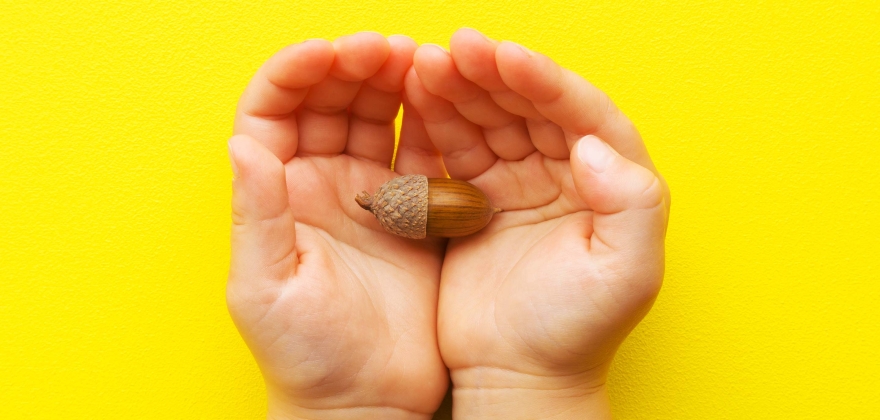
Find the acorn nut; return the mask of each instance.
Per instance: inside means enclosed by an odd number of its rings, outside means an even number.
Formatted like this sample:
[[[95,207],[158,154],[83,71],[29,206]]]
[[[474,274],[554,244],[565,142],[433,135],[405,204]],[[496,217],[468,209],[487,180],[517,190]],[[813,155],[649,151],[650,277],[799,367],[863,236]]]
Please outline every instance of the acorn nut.
[[[442,178],[428,178],[423,175],[407,175],[392,179],[381,186],[372,196],[365,191],[355,197],[355,201],[363,208],[373,213],[386,231],[393,234],[413,239],[421,239],[427,236],[452,237],[464,236],[477,232],[487,225],[499,208],[492,207],[488,198],[483,192],[471,184],[464,181]]]

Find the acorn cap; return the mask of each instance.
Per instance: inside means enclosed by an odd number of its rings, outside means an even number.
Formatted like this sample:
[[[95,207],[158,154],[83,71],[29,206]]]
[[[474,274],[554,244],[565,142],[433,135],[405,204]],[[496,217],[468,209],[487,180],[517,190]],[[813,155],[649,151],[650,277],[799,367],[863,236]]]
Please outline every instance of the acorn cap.
[[[386,231],[393,234],[413,239],[421,239],[426,237],[427,233],[428,205],[428,178],[423,175],[407,175],[392,179],[381,186],[372,197],[366,191],[354,198],[361,207],[372,212]]]

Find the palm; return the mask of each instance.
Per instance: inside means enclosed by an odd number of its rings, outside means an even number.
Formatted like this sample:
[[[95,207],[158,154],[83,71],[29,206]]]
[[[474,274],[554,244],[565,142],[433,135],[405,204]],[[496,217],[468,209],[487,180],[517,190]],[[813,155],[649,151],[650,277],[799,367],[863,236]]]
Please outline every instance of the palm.
[[[262,370],[272,395],[312,409],[379,407],[429,414],[439,403],[447,384],[446,370],[438,354],[436,338],[436,304],[443,243],[439,241],[416,242],[393,237],[380,229],[373,217],[354,202],[356,193],[373,189],[396,175],[389,168],[394,142],[393,120],[400,105],[400,85],[415,47],[411,41],[398,38],[391,43],[374,34],[359,34],[337,42],[336,47],[323,44],[292,47],[278,54],[260,70],[240,103],[235,132],[250,135],[264,145],[283,165],[290,211],[295,222],[295,239],[280,238],[271,250],[257,250],[262,254],[273,254],[264,268],[252,271],[231,269],[229,292],[230,311]],[[441,163],[408,158],[399,155],[399,170],[437,171]],[[414,120],[408,116],[406,142],[419,143],[418,130],[409,130]],[[268,217],[277,224],[279,216]]]
[[[441,352],[457,386],[458,378],[480,376],[484,370],[531,375],[536,377],[563,376],[596,371],[600,378],[617,346],[648,309],[662,278],[662,232],[665,228],[665,212],[652,212],[644,218],[645,238],[634,243],[648,243],[628,249],[631,237],[620,225],[627,216],[618,208],[614,191],[590,191],[584,183],[583,164],[570,161],[572,147],[581,136],[594,133],[609,141],[620,154],[641,165],[642,179],[654,180],[666,196],[662,181],[649,171],[654,169],[637,132],[600,91],[547,59],[521,50],[513,44],[497,44],[470,30],[461,30],[453,36],[450,54],[435,47],[422,47],[415,53],[414,70],[407,75],[406,95],[423,116],[426,128],[452,177],[468,180],[485,191],[495,206],[504,209],[485,230],[474,236],[449,242],[442,270],[438,328]],[[589,202],[604,203],[600,212]],[[657,199],[660,207],[669,200]]]
[[[621,288],[616,279],[602,276],[602,262],[592,255],[585,239],[592,235],[592,213],[574,189],[568,161],[549,159],[537,152],[523,161],[497,163],[491,170],[470,181],[479,186],[505,210],[484,233],[464,240],[450,242],[442,272],[439,334],[444,359],[450,368],[479,366],[532,373],[555,373],[592,368],[609,358],[614,349],[605,346],[609,341],[607,335],[617,330],[620,322],[615,302],[602,294]],[[510,185],[519,185],[524,190],[541,194],[510,194]],[[516,178],[518,183],[498,182],[506,178]],[[514,357],[498,357],[511,352]]]
[[[445,373],[436,351],[435,315],[442,246],[439,242],[415,242],[400,240],[376,228],[375,220],[353,202],[354,193],[383,183],[395,175],[390,170],[343,155],[330,158],[295,158],[286,164],[292,207],[296,220],[298,265],[288,281],[279,286],[277,299],[265,308],[267,312],[252,329],[260,331],[277,331],[273,334],[260,334],[258,347],[268,350],[264,358],[269,371],[280,373],[276,379],[294,395],[307,398],[350,388],[376,387],[409,402],[421,400],[427,408],[436,403],[437,388],[445,383]]]

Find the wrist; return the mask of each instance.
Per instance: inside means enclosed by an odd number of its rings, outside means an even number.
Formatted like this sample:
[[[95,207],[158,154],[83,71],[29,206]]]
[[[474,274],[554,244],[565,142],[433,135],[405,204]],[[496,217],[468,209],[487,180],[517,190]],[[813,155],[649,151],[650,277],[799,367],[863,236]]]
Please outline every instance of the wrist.
[[[318,402],[311,404],[301,401],[293,401],[285,396],[273,395],[270,390],[268,397],[267,412],[267,420],[302,420],[371,419],[420,420],[430,420],[432,413],[421,413],[401,408],[389,406],[359,405],[352,405],[346,404],[334,405]]]
[[[373,419],[428,420],[432,418],[430,414],[413,413],[400,409],[389,407],[351,407],[327,409],[305,409],[301,407],[287,408],[280,410],[270,408],[267,413],[267,420],[324,420]]]
[[[271,402],[267,413],[267,420],[304,420],[371,419],[427,420],[431,419],[431,414],[416,413],[393,407],[353,407],[325,408],[317,409],[298,407],[285,407],[271,406]]]
[[[592,372],[569,375],[560,375],[548,376],[516,372],[504,369],[480,367],[461,369],[451,372],[453,383],[453,411],[455,420],[478,419],[553,419],[557,420],[572,419],[606,420],[611,418],[610,405],[606,390],[604,373],[596,374]]]

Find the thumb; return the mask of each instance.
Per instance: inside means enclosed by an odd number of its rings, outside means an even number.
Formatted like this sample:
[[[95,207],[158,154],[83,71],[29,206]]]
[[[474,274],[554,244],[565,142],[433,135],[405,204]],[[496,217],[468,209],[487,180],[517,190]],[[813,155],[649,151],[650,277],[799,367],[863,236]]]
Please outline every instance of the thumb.
[[[230,282],[255,282],[259,279],[272,281],[286,279],[295,268],[297,261],[294,219],[289,203],[284,166],[275,155],[253,138],[243,135],[236,135],[229,140],[229,153],[234,175],[232,201],[232,217]]]
[[[643,258],[662,256],[662,248],[666,230],[667,209],[663,183],[655,174],[648,169],[625,158],[597,137],[590,135],[580,139],[572,149],[571,164],[575,187],[579,195],[594,212],[593,220],[592,249],[601,250],[603,246],[613,252],[622,252],[636,261],[648,262]]]

